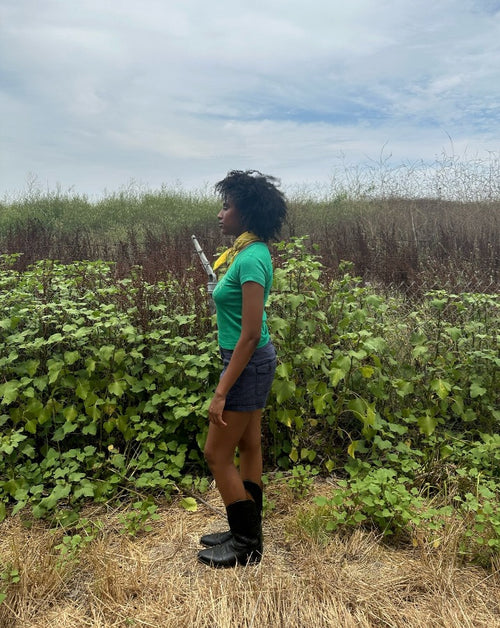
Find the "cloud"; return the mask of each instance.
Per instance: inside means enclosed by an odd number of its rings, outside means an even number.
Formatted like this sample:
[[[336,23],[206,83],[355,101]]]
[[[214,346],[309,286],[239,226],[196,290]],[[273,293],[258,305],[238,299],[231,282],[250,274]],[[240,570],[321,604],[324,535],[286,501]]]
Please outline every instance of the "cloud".
[[[276,174],[291,184],[320,180],[328,183],[341,153],[353,161],[376,159],[385,145],[394,160],[432,160],[453,137],[454,147],[486,152],[500,150],[500,2],[489,0],[421,0],[395,0],[336,2],[325,0],[263,0],[208,3],[200,1],[128,0],[114,3],[86,0],[71,4],[55,0],[4,0],[1,8],[0,67],[1,162],[0,193],[22,188],[30,171],[52,186],[57,182],[91,194],[118,187],[133,177],[154,186],[177,179],[198,187],[232,167],[256,167]]]

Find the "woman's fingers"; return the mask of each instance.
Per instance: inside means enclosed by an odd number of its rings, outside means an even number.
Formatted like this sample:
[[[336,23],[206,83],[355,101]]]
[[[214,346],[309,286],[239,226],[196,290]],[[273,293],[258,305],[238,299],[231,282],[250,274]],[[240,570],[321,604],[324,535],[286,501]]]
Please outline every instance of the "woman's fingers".
[[[210,421],[216,425],[221,426],[226,426],[227,424],[223,419],[223,412],[225,403],[225,399],[218,398],[214,398],[211,403],[208,412],[208,416]]]

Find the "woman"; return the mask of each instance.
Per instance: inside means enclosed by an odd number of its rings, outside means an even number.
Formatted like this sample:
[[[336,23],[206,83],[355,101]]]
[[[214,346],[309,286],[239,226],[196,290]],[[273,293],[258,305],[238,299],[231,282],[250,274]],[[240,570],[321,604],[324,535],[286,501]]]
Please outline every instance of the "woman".
[[[276,368],[276,353],[269,337],[264,308],[271,288],[273,273],[271,258],[266,243],[279,235],[287,210],[284,196],[275,185],[275,179],[254,171],[232,171],[214,187],[222,198],[223,204],[218,219],[222,233],[236,238],[233,247],[224,252],[214,265],[214,270],[224,266],[226,270],[212,294],[216,306],[219,343],[224,367],[208,411],[210,423],[204,453],[205,457],[225,505],[230,531],[202,536],[201,543],[207,547],[198,554],[199,561],[214,567],[224,567],[260,562],[262,554],[262,482],[261,419]],[[239,472],[233,463],[236,447],[239,452]]]

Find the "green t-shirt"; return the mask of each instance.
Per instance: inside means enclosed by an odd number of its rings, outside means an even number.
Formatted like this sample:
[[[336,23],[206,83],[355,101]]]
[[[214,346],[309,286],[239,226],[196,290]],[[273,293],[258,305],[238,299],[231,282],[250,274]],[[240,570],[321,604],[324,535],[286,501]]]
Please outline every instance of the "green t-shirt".
[[[266,244],[262,242],[254,242],[238,253],[230,267],[218,282],[213,293],[213,297],[216,307],[219,344],[224,349],[234,349],[241,335],[242,315],[242,287],[245,282],[252,281],[257,283],[264,287],[264,306],[266,304],[273,280],[273,271],[270,253]],[[257,349],[269,343],[269,333],[266,321],[267,316],[264,310],[260,340]]]

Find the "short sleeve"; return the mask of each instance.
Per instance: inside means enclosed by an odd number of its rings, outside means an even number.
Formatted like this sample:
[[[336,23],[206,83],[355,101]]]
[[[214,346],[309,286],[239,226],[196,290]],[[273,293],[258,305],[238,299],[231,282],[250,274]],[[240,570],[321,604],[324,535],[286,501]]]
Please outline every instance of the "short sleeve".
[[[259,257],[251,255],[244,255],[240,261],[239,270],[239,276],[240,284],[242,285],[246,282],[251,281],[255,282],[264,287],[266,287],[268,281],[266,263]]]

